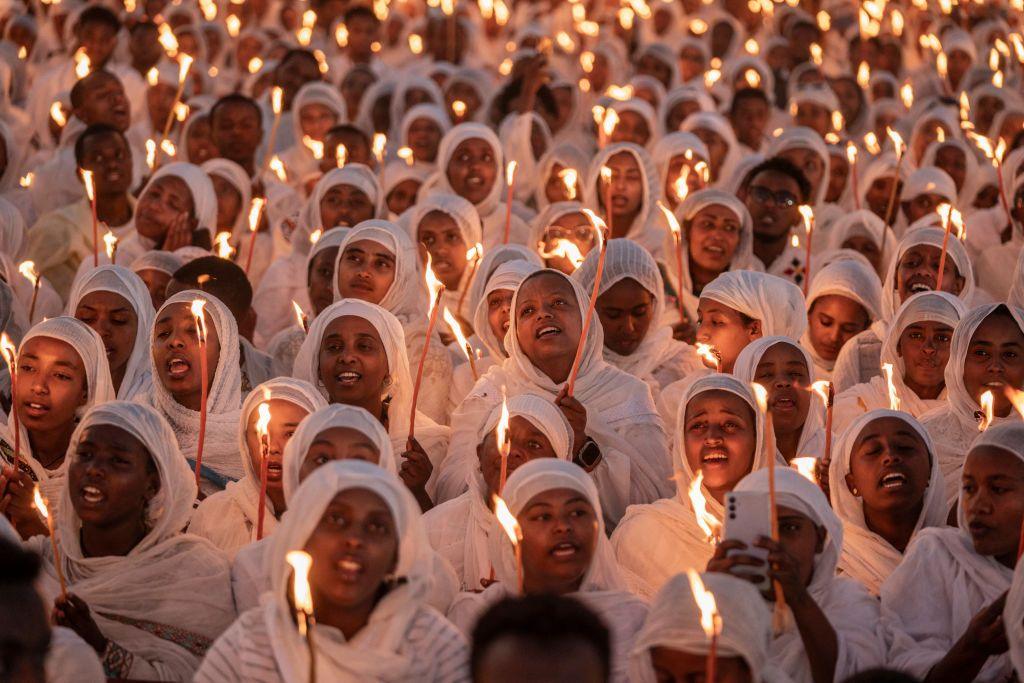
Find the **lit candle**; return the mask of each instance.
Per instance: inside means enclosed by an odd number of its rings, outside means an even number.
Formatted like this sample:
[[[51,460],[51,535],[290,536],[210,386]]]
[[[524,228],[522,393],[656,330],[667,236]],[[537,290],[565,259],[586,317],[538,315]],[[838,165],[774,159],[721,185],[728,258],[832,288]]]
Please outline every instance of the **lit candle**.
[[[947,256],[948,242],[952,226],[955,224],[958,228],[958,237],[963,227],[961,214],[957,209],[953,208],[947,203],[943,203],[937,209],[939,214],[942,218],[944,230],[944,235],[940,255],[937,277],[936,291],[941,291],[943,283],[945,264]]]
[[[715,544],[720,532],[720,523],[707,509],[707,501],[701,490],[703,481],[703,472],[699,470],[688,488],[688,496],[691,502],[697,523],[704,532],[710,544]]]
[[[600,176],[603,187],[605,215],[605,221],[610,230],[614,228],[611,198],[612,182],[612,170],[607,165],[602,165],[600,169]]]
[[[703,342],[698,342],[695,347],[696,353],[717,372],[721,372],[721,361],[720,356],[716,349],[711,345]]]
[[[34,316],[41,279],[39,273],[35,270],[34,261],[26,260],[18,266],[19,273],[31,282],[33,286],[32,296],[30,302],[29,316],[28,321],[30,325],[33,324]]]
[[[87,196],[91,207],[94,267],[98,267],[99,263],[98,260],[99,246],[98,221],[96,197],[93,172],[89,170],[82,169],[81,174],[85,187]]]
[[[687,322],[683,292],[683,245],[681,231],[681,227],[675,215],[658,199],[657,204],[658,208],[662,211],[668,223],[672,235],[675,248],[677,279],[677,299],[679,314],[681,322]]]
[[[797,457],[790,460],[790,465],[797,470],[800,475],[817,485],[818,483],[816,469],[819,461],[813,457]]]
[[[504,486],[507,478],[508,460],[510,452],[510,436],[509,429],[510,417],[507,406],[507,402],[503,386],[502,395],[502,400],[500,416],[495,430],[496,440],[501,459],[500,474],[498,492],[503,492]]]
[[[216,247],[218,257],[225,259],[230,260],[235,251],[230,243],[231,233],[228,231],[223,231],[218,233],[214,239],[214,244]]]
[[[706,590],[698,572],[688,568],[687,573],[694,600],[697,605],[701,615],[701,625],[709,641],[709,649],[706,660],[705,671],[705,680],[709,683],[714,683],[716,678],[717,656],[717,640],[722,628],[722,620],[718,612],[714,596],[710,591]]]
[[[385,134],[381,133],[376,133],[373,135],[372,148],[373,153],[379,164],[383,163],[384,155],[386,149],[387,139]]]
[[[442,282],[437,278],[432,269],[431,258],[428,252],[425,274],[426,283],[430,297],[429,301],[428,324],[422,351],[419,361],[414,385],[411,405],[408,438],[411,448],[411,443],[414,438],[414,430],[416,418],[417,405],[424,367],[432,336],[433,330],[437,320],[440,307],[439,305],[445,288]]]
[[[520,595],[524,594],[524,579],[522,559],[521,543],[523,538],[522,531],[516,519],[504,501],[496,494],[493,498],[495,516],[512,543],[514,550],[517,574],[517,588]]]
[[[53,562],[58,578],[61,590],[62,599],[66,601],[68,596],[66,583],[63,571],[56,533],[52,517],[49,513],[48,508],[39,488],[37,484],[34,490],[34,502],[35,506],[46,521],[48,527],[53,557]]]
[[[175,119],[175,112],[181,100],[189,71],[193,63],[193,58],[187,54],[182,54],[179,63],[179,81],[174,100],[168,114],[163,131],[162,137],[164,140],[168,139],[169,133]]]
[[[268,143],[266,149],[266,154],[267,164],[269,164],[270,157],[275,153],[276,140],[282,114],[283,102],[283,90],[278,86],[273,86],[271,93],[271,103],[274,117],[268,139]]]
[[[511,228],[512,206],[514,189],[515,177],[517,166],[517,162],[513,160],[507,164],[506,169],[507,198],[504,237],[503,243],[508,245],[510,238]]]
[[[456,338],[456,343],[467,358],[470,365],[472,375],[475,381],[479,379],[472,348],[468,340],[463,333],[461,326],[453,314],[445,307],[442,316]]]
[[[309,659],[309,683],[314,683],[316,676],[316,655],[313,632],[315,624],[313,599],[309,581],[309,574],[312,563],[312,558],[306,551],[294,550],[286,553],[286,560],[293,570],[292,593],[292,600],[296,614],[299,633],[306,641]]]
[[[483,247],[481,243],[477,243],[466,251],[466,260],[471,263],[469,275],[465,282],[462,286],[457,306],[457,314],[463,315],[463,305],[467,294],[475,278],[478,267],[483,255]]]
[[[779,536],[775,479],[776,446],[772,416],[767,404],[768,394],[765,387],[757,383],[752,383],[751,386],[754,392],[757,404],[764,417],[765,445],[768,461],[768,478],[771,536],[773,541],[778,542]],[[783,612],[785,605],[785,598],[779,581],[775,580],[773,583],[775,599],[775,625],[777,632],[780,628]]]
[[[18,472],[20,468],[20,439],[19,416],[17,397],[17,350],[7,333],[3,331],[0,335],[0,349],[7,364],[11,380],[11,416],[14,435],[14,449],[13,468],[14,472]]]
[[[847,143],[846,149],[847,159],[849,163],[855,207],[857,210],[861,210],[861,203],[859,195],[858,186],[857,151],[856,145],[852,141]]]
[[[191,302],[191,312],[195,319],[201,375],[201,397],[199,430],[196,453],[195,470],[196,483],[198,487],[201,477],[201,465],[204,447],[207,413],[208,389],[208,365],[206,355],[206,348],[207,332],[204,307],[207,301],[196,299]]]
[[[566,168],[558,173],[558,177],[562,180],[565,188],[567,201],[575,200],[577,196],[578,171],[573,168]]]
[[[572,396],[575,382],[582,359],[586,340],[594,312],[602,278],[607,249],[607,241],[605,233],[608,228],[600,218],[589,209],[583,207],[582,211],[590,219],[596,231],[600,249],[593,286],[583,323],[577,349],[567,381],[567,396]]]
[[[823,467],[827,470],[831,461],[832,431],[834,400],[834,387],[831,381],[821,380],[814,382],[811,386],[811,390],[821,398],[826,413],[825,422],[825,445],[823,463]]]
[[[994,419],[994,397],[991,390],[987,390],[980,396],[979,401],[981,409],[981,420],[979,424],[979,431],[984,432],[990,426]]]
[[[538,248],[539,254],[543,259],[561,258],[570,262],[573,270],[578,269],[585,259],[584,256],[576,244],[567,239],[561,238],[557,238],[552,242],[553,246],[551,250],[547,250],[546,246],[544,242],[538,242]]]
[[[308,317],[301,307],[293,299],[292,304],[293,308],[296,315],[296,319],[303,332],[308,333]]]
[[[118,245],[118,239],[111,231],[107,230],[103,237],[106,253],[111,264],[115,264]]]
[[[893,365],[890,363],[883,363],[881,368],[886,380],[890,406],[890,410],[899,411],[901,403],[896,390],[893,379]]]
[[[248,218],[250,234],[248,253],[246,261],[245,272],[247,276],[250,271],[255,248],[256,236],[258,232],[263,209],[266,203],[266,199],[262,197],[253,197]]]

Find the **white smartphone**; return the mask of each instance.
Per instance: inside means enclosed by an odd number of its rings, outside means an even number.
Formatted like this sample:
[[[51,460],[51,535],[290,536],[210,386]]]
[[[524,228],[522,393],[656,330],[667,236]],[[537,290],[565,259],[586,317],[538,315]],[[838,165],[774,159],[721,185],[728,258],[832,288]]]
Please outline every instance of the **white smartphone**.
[[[743,541],[747,549],[729,551],[728,556],[740,554],[749,555],[766,561],[768,550],[754,546],[760,537],[771,537],[770,502],[767,492],[741,491],[727,493],[725,497],[725,518],[722,537],[722,541],[731,540]],[[758,567],[738,566],[733,570],[737,573],[762,577],[756,586],[762,591],[768,589],[767,572],[767,564]]]

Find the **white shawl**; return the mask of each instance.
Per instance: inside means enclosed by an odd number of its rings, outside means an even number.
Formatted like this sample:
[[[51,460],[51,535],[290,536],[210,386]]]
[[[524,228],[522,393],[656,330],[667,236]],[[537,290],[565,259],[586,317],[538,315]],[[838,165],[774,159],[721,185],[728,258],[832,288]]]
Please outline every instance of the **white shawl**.
[[[803,295],[799,287],[784,279],[764,273],[743,270],[724,272],[704,288],[700,297],[716,301],[760,322],[763,336],[786,336],[798,341],[808,325]]]

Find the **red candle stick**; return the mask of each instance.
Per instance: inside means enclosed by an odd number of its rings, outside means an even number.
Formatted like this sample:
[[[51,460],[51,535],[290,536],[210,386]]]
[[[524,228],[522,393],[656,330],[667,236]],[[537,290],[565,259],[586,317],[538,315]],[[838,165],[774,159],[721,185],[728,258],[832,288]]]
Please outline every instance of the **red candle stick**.
[[[600,250],[593,288],[585,315],[576,353],[567,381],[567,395],[572,397],[575,382],[582,359],[585,343],[592,319],[600,287],[607,248],[607,241],[605,233],[607,227],[601,219],[589,209],[581,209],[590,219],[598,234],[599,246]]]
[[[269,453],[269,425],[271,417],[270,407],[268,403],[264,402],[258,405],[258,419],[256,423],[256,430],[260,446],[260,495],[258,505],[257,540],[261,540],[263,536],[266,505],[266,495],[268,483]]]
[[[511,233],[511,226],[512,208],[517,162],[513,160],[508,163],[506,169],[507,196],[506,205],[506,211],[503,244],[509,244]]]
[[[431,266],[431,259],[428,252],[426,268],[426,280],[428,289],[430,293],[428,326],[426,332],[423,349],[419,361],[414,386],[411,406],[408,438],[410,445],[414,437],[414,432],[418,399],[424,367],[432,335],[440,310],[440,303],[445,287],[435,275]]]
[[[204,308],[206,301],[199,299],[192,301],[191,312],[195,319],[197,330],[198,350],[200,359],[201,379],[201,397],[199,430],[196,453],[195,470],[195,476],[198,487],[201,477],[201,466],[204,447],[207,416],[208,388],[208,365],[206,355],[206,348],[207,332]]]

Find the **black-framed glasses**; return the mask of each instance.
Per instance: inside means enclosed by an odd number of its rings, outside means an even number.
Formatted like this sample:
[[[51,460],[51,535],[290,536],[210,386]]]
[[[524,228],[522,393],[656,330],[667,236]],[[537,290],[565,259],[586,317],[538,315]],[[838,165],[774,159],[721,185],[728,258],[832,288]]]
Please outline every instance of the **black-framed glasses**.
[[[772,204],[784,208],[790,208],[794,206],[798,203],[798,198],[790,192],[779,190],[781,191],[774,192],[762,186],[751,186],[747,193],[758,203],[764,205]]]

